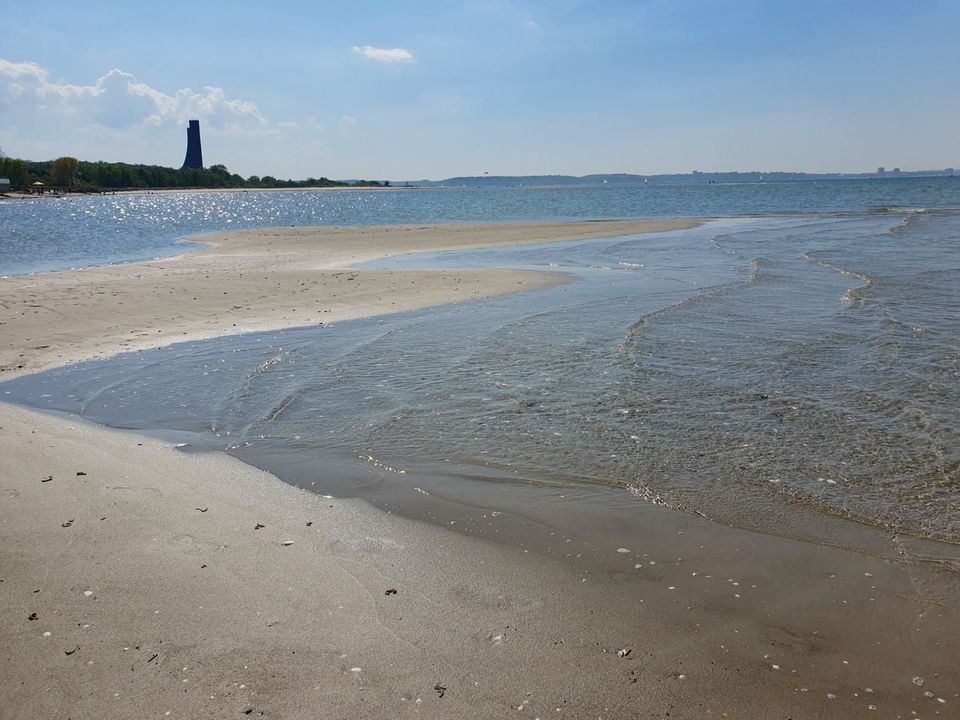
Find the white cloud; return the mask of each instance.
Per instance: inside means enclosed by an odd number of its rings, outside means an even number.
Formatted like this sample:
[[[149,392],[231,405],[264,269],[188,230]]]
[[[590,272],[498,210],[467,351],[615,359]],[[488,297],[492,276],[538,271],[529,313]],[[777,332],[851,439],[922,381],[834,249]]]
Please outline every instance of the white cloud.
[[[251,129],[265,127],[268,123],[254,103],[227,97],[222,88],[204,87],[200,93],[188,88],[178,89],[171,95],[141,82],[133,75],[118,69],[111,70],[89,85],[78,85],[51,80],[48,69],[31,62],[15,63],[0,58],[0,119],[16,110],[22,118],[23,113],[58,113],[69,116],[75,121],[85,118],[95,124],[110,128],[180,124],[189,119],[201,119],[207,126],[218,127],[242,126]]]
[[[164,91],[139,80],[135,75],[120,69],[110,70],[96,79],[75,84],[54,78],[53,71],[32,62],[13,62],[0,58],[0,144],[10,156],[42,160],[68,155],[87,160],[138,162],[175,167],[182,163],[187,120],[199,119],[204,139],[204,159],[208,165],[222,163],[240,174],[269,174],[294,177],[301,164],[306,166],[305,174],[325,165],[326,150],[322,125],[310,119],[284,123],[265,117],[253,101],[229,96],[222,88],[206,87],[196,90],[188,87]]]
[[[343,115],[340,119],[344,124],[355,127],[359,124],[356,118],[352,116],[348,115]]]
[[[355,46],[351,49],[353,53],[381,63],[415,63],[414,57],[408,50],[401,48],[386,49],[369,46]]]

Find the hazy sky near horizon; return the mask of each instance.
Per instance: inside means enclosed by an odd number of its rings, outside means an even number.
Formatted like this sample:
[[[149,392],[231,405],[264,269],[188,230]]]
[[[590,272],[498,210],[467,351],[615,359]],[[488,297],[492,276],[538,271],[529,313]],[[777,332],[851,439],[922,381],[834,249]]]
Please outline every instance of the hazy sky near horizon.
[[[580,174],[607,172],[651,173],[728,170],[870,171],[881,165],[914,169],[960,166],[960,64],[957,60],[960,4],[957,0],[850,0],[846,2],[754,0],[523,1],[519,0],[316,2],[136,2],[0,1],[0,148],[9,156],[43,160],[61,156],[179,166],[184,158],[187,119],[200,119],[205,165],[224,163],[232,172],[298,178],[438,179],[457,175]]]

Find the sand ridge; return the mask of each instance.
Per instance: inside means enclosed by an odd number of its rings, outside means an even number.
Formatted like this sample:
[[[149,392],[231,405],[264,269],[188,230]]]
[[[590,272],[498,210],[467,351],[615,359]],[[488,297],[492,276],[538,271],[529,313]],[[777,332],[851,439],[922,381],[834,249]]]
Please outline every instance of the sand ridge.
[[[0,379],[76,361],[195,339],[248,332],[314,325],[539,288],[566,281],[562,274],[503,270],[368,271],[351,269],[347,265],[393,254],[575,240],[678,229],[698,224],[689,220],[626,221],[507,225],[450,225],[355,228],[280,228],[218,233],[198,238],[210,246],[172,258],[105,267],[0,279]]]

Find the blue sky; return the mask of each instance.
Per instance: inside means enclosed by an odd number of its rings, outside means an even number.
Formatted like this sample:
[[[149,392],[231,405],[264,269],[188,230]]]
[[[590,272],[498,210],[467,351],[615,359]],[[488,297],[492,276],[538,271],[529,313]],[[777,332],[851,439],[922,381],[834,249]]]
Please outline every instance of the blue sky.
[[[241,175],[390,179],[435,179],[464,174],[645,173],[727,170],[869,171],[880,165],[915,169],[960,166],[960,3],[956,0],[801,2],[746,0],[550,1],[336,2],[76,2],[0,0],[0,147],[8,156],[47,159],[62,156],[179,166],[184,156],[186,120],[200,118],[206,164],[222,163]]]

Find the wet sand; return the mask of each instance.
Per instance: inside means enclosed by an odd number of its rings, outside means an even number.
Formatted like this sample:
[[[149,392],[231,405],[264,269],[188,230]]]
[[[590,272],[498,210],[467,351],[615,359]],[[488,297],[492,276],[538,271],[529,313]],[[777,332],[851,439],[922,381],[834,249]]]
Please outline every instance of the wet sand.
[[[185,455],[161,441],[0,405],[0,717],[433,717],[759,718],[954,717],[960,700],[960,596],[956,567],[924,560],[918,546],[890,536],[894,560],[735,530],[637,501],[637,521],[595,534],[566,532],[516,513],[493,514],[482,507],[452,510],[484,533],[478,537],[393,516],[360,503],[308,494],[224,455]],[[440,272],[430,274],[348,271],[342,264],[393,252],[565,238],[572,226],[490,226],[473,228],[260,231],[210,239],[216,247],[174,260],[0,281],[0,360],[8,376],[98,355],[211,335],[347,318],[552,282],[535,274]],[[593,232],[624,233],[620,225],[604,223]]]

